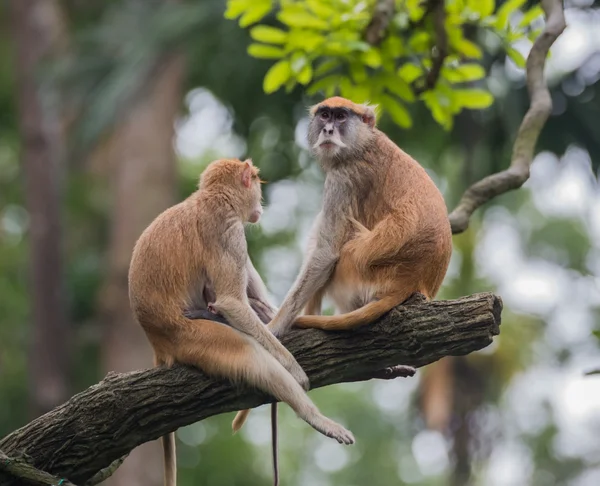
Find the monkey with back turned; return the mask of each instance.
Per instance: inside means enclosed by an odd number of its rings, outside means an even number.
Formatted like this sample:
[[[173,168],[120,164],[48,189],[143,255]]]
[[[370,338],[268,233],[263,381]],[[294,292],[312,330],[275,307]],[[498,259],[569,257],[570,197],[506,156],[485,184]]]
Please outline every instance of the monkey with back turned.
[[[257,168],[249,160],[223,159],[211,163],[201,175],[198,190],[185,200],[160,214],[141,235],[134,248],[129,271],[129,289],[131,306],[135,317],[144,330],[153,348],[156,366],[179,363],[197,366],[207,374],[249,384],[290,405],[297,415],[323,434],[345,444],[354,443],[353,435],[340,425],[322,415],[303,390],[308,388],[308,378],[291,354],[263,324],[259,316],[271,318],[272,314],[264,285],[248,256],[243,223],[256,223],[262,214],[260,181]],[[166,486],[176,486],[175,438],[172,432],[163,438]],[[195,309],[208,314],[217,313],[225,317],[228,325],[212,320],[187,318],[185,309]]]

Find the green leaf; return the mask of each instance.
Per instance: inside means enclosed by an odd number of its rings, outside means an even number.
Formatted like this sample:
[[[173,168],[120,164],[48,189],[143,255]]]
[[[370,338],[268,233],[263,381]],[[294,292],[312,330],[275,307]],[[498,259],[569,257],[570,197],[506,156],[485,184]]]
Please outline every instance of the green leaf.
[[[278,90],[282,85],[288,81],[292,73],[291,67],[289,61],[285,60],[281,60],[272,66],[267,72],[263,81],[263,89],[266,94],[272,93]]]
[[[336,10],[330,7],[325,5],[321,0],[306,0],[306,3],[310,10],[319,17],[326,20],[330,20],[336,14]]]
[[[346,43],[347,47],[351,50],[363,52],[368,52],[371,47],[368,43],[361,41],[354,40],[352,41],[347,41]]]
[[[377,68],[381,66],[382,62],[381,54],[379,50],[375,48],[371,48],[368,52],[362,53],[361,58],[364,63],[368,66],[373,68]]]
[[[538,38],[542,31],[542,29],[538,29],[534,30],[529,30],[527,34],[527,37],[532,43],[536,41],[537,37]]]
[[[265,17],[271,10],[272,6],[270,1],[266,3],[260,3],[254,4],[251,8],[247,9],[243,16],[240,18],[239,23],[240,27],[247,27],[259,21]]]
[[[288,34],[286,47],[291,50],[301,49],[307,52],[313,51],[319,48],[326,40],[322,35],[314,31],[305,29],[293,29]]]
[[[452,128],[453,120],[450,111],[442,106],[438,97],[435,92],[428,91],[428,92],[423,93],[422,98],[427,106],[431,112],[434,120],[446,130],[450,130]]]
[[[296,85],[296,80],[292,78],[289,78],[291,79],[287,81],[285,85],[285,91],[287,94],[291,93],[291,92]]]
[[[323,47],[323,54],[333,56],[341,56],[351,53],[347,43],[336,41],[326,43]]]
[[[410,128],[412,125],[412,120],[409,113],[396,99],[388,95],[384,94],[381,96],[381,100],[385,109],[390,115],[393,121],[401,127],[406,128]]]
[[[329,71],[338,67],[341,65],[341,61],[338,59],[333,59],[322,62],[314,71],[314,76],[320,77]]]
[[[389,75],[384,78],[384,83],[387,90],[394,94],[405,101],[410,102],[415,102],[415,97],[410,85],[401,78],[393,75]]]
[[[600,330],[594,330],[593,332],[592,330],[592,334],[600,341]]]
[[[253,27],[250,31],[250,35],[255,41],[271,44],[284,44],[287,38],[287,33],[280,29],[268,26],[262,25]]]
[[[509,48],[506,49],[507,54],[514,63],[520,68],[525,68],[526,64],[526,61],[524,57],[520,52],[515,49],[509,47]]]
[[[285,54],[284,50],[280,48],[272,46],[261,44],[251,44],[247,50],[248,54],[256,58],[263,59],[278,59],[282,58]]]
[[[426,31],[417,31],[411,37],[409,41],[409,45],[412,50],[418,52],[425,52],[429,50],[430,38],[430,34]]]
[[[335,89],[335,87],[339,85],[343,77],[344,76],[338,75],[331,75],[323,78],[311,84],[307,90],[307,94],[312,95],[316,94],[321,90],[327,93],[331,88]]]
[[[475,81],[484,78],[486,74],[484,69],[481,65],[473,63],[466,63],[468,64],[463,64],[453,69],[448,67],[443,67],[443,76],[449,81],[453,83],[457,83]]]
[[[300,84],[305,85],[306,85],[312,80],[313,76],[313,71],[312,66],[310,63],[306,63],[302,69],[297,75],[296,78]]]
[[[468,58],[472,58],[481,59],[482,57],[482,51],[478,45],[468,40],[463,38],[463,39],[458,40],[453,44],[459,53]]]
[[[284,10],[277,14],[277,17],[280,21],[290,27],[299,28],[308,28],[327,31],[329,26],[328,22],[313,16],[307,12],[301,13],[291,12]]]
[[[241,15],[244,12],[253,5],[253,0],[229,0],[227,3],[227,8],[224,15],[225,19],[234,19]]]
[[[355,61],[350,63],[350,73],[353,80],[358,84],[365,82],[367,78],[367,74],[365,66],[361,62]]]
[[[490,92],[480,89],[460,89],[454,91],[454,96],[457,103],[461,106],[470,109],[483,109],[488,107],[493,103],[494,99]]]
[[[308,61],[304,53],[300,51],[295,51],[291,56],[290,61],[290,65],[293,73],[299,73],[304,67]]]
[[[513,12],[521,7],[527,0],[508,0],[501,5],[497,12],[497,17],[495,25],[498,29],[502,30],[506,29],[510,17]]]
[[[423,70],[421,66],[410,63],[407,63],[400,67],[397,73],[406,83],[411,83],[417,79],[423,74]]]
[[[480,18],[486,17],[492,14],[495,8],[495,0],[469,0],[467,3],[470,9],[478,13]]]
[[[398,37],[394,36],[388,36],[381,44],[382,55],[383,54],[392,58],[397,58],[403,55],[405,50],[403,44],[402,39]]]

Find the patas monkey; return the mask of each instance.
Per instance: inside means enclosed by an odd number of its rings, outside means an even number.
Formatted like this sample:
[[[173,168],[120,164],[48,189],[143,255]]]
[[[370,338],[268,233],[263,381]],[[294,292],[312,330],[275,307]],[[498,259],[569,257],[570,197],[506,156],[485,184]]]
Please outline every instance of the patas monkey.
[[[257,168],[248,160],[243,162],[234,159],[213,161],[201,175],[198,190],[185,200],[162,213],[141,235],[134,248],[129,273],[130,302],[136,319],[143,328],[154,350],[156,366],[179,363],[196,366],[210,375],[250,384],[286,403],[303,419],[318,431],[347,445],[355,442],[352,434],[343,427],[322,415],[305,393],[303,387],[308,389],[308,378],[289,351],[267,330],[251,306],[249,300],[268,302],[264,285],[249,259],[243,223],[256,223],[262,214],[260,181]],[[176,486],[175,440],[172,432],[163,438],[165,461],[165,482],[167,486]],[[191,309],[206,309],[224,316],[230,325],[203,319],[192,320],[184,317],[184,310]]]
[[[447,270],[452,250],[451,231],[445,203],[439,190],[423,168],[375,127],[375,113],[371,107],[357,104],[340,97],[332,97],[311,108],[308,139],[311,150],[326,174],[323,197],[323,206],[313,226],[306,256],[299,275],[269,327],[275,335],[281,336],[292,326],[330,330],[350,329],[373,321],[418,292],[430,300],[437,294]],[[320,316],[322,297],[329,295],[342,315]],[[248,412],[242,411],[235,417],[239,427]],[[306,315],[297,317],[304,307]]]

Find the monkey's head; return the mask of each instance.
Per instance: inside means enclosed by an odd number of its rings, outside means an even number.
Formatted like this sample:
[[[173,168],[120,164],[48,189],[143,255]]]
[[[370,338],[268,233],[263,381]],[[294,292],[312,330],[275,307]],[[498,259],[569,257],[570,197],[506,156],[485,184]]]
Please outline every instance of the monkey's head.
[[[341,97],[332,97],[310,108],[311,116],[308,133],[308,141],[312,152],[325,167],[341,162],[347,161],[361,157],[365,149],[371,144],[375,137],[375,113],[372,107],[365,104],[356,104],[351,101]]]
[[[259,221],[263,211],[261,202],[262,198],[261,181],[258,175],[259,171],[258,167],[254,166],[251,159],[243,161],[236,159],[220,159],[210,163],[201,175],[199,186],[200,190],[214,189],[227,197],[231,202],[235,209],[239,211],[240,216],[244,222],[255,223]]]

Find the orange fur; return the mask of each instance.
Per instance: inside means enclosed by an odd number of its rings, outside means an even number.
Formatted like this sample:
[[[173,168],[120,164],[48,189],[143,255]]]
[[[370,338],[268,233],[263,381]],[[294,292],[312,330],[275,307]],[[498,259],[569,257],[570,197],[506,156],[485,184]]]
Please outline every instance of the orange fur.
[[[268,331],[251,306],[252,300],[261,312],[274,312],[268,301],[265,288],[248,256],[243,224],[257,221],[261,211],[261,192],[257,169],[249,160],[223,159],[211,163],[202,174],[197,191],[185,200],[160,214],[141,235],[134,248],[129,271],[129,290],[131,306],[135,317],[144,330],[153,348],[157,366],[179,363],[197,366],[207,374],[249,384],[289,404],[299,416],[319,431],[344,443],[353,443],[353,436],[342,427],[321,414],[304,392],[303,387],[308,388],[308,378],[288,350]],[[176,471],[174,433],[163,437],[165,464],[165,485],[176,486]],[[206,309],[209,303],[228,320],[229,325],[202,319],[188,319],[183,313],[190,309]],[[216,302],[207,302],[206,292],[215,293]]]
[[[324,101],[318,104],[314,105],[310,108],[309,113],[313,116],[318,108],[322,106],[327,106],[333,108],[347,108],[358,114],[362,116],[368,113],[369,109],[367,104],[357,104],[351,101],[341,97],[335,96],[336,97],[331,97]]]
[[[363,138],[370,136],[371,140],[364,151],[362,160],[349,161],[348,173],[358,179],[362,176],[369,179],[364,193],[358,192],[354,195],[347,219],[346,233],[333,274],[324,287],[317,290],[331,297],[344,314],[333,316],[306,315],[298,317],[293,324],[299,327],[314,327],[324,329],[347,329],[374,321],[418,291],[430,299],[435,298],[448,268],[452,248],[450,227],[445,203],[440,192],[426,172],[415,160],[399,148],[383,133],[364,123],[359,136]],[[365,112],[365,107],[335,96],[312,108],[313,115],[320,106],[345,107],[362,116]],[[313,305],[309,313],[316,313]]]

